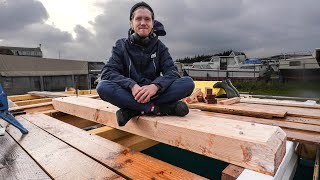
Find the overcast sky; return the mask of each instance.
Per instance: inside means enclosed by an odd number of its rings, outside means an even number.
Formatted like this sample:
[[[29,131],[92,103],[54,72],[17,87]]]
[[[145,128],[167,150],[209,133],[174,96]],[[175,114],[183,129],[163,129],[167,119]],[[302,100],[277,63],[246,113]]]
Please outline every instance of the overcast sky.
[[[163,23],[167,32],[167,36],[159,38],[167,45],[174,59],[201,54],[212,54],[231,49],[244,52],[250,57],[260,57],[295,51],[312,51],[320,46],[320,9],[320,0],[184,0],[145,0],[155,11],[155,18]],[[94,61],[103,61],[110,56],[111,49],[117,39],[127,36],[127,32],[129,28],[129,11],[133,4],[140,1],[123,0],[0,0],[0,46],[11,46],[36,47],[41,43],[44,56],[50,58],[57,58],[60,52],[60,58],[73,59],[80,59]]]

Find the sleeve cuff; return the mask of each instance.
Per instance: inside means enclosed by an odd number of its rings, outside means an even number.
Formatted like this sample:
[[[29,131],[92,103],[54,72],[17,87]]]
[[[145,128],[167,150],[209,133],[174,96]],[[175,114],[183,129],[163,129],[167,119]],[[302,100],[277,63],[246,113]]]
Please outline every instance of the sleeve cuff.
[[[129,88],[132,89],[132,87],[136,84],[138,84],[136,82],[132,82],[129,84]]]

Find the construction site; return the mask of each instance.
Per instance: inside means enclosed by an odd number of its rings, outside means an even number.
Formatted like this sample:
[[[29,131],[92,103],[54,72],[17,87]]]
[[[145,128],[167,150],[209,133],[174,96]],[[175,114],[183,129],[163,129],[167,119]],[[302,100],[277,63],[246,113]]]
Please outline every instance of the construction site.
[[[35,48],[0,46],[0,180],[27,179],[182,179],[262,180],[319,179],[320,143],[320,108],[318,86],[308,89],[306,83],[313,84],[319,77],[320,51],[317,47],[313,54],[290,57],[277,61],[270,60],[262,61],[248,59],[244,53],[233,51],[228,55],[220,55],[212,56],[209,62],[196,62],[187,66],[173,61],[167,47],[158,41],[158,36],[165,36],[166,32],[161,22],[152,19],[151,7],[143,2],[139,2],[130,12],[130,18],[135,16],[140,17],[129,21],[136,23],[138,33],[131,29],[127,40],[118,41],[112,51],[112,55],[106,62],[98,61],[67,59],[57,58],[44,58],[41,46]],[[295,97],[252,94],[252,88],[260,86],[273,92],[272,84],[276,81],[280,87],[287,80],[293,80],[293,86],[301,86],[302,93],[292,93],[297,95],[310,93],[312,96]],[[153,26],[140,25],[142,18]],[[232,80],[239,82],[233,86]],[[142,40],[139,34],[144,35]]]
[[[102,179],[165,180],[199,180],[203,179],[226,180],[320,180],[320,61],[319,34],[320,26],[318,22],[320,1],[313,0],[309,1],[188,1],[84,0],[55,1],[51,0],[0,0],[0,180],[98,180]]]
[[[319,164],[320,123],[320,104],[291,100],[263,99],[241,94],[238,98],[214,98],[212,94],[219,93],[220,89],[210,88],[212,82],[196,82],[196,88],[193,94],[185,99],[190,109],[190,113],[186,117],[163,116],[139,116],[134,118],[123,127],[117,125],[115,113],[119,108],[99,99],[95,90],[81,90],[61,92],[37,91],[32,91],[22,95],[13,95],[6,97],[2,89],[2,113],[12,113],[18,122],[0,120],[2,132],[0,139],[0,179],[213,179],[220,178],[225,180],[234,179],[292,179],[295,175],[297,167],[302,155],[311,157],[315,163],[313,178],[318,180]],[[210,162],[202,170],[196,172],[190,164],[198,162],[201,157],[219,161],[223,163],[219,168]],[[159,159],[161,151],[156,151],[154,157],[147,154],[148,150],[161,145],[176,149],[181,149],[186,152],[172,150],[161,156],[170,158]],[[176,156],[190,151],[190,154],[179,160]],[[313,154],[307,146],[317,147]],[[183,161],[177,165],[177,161]]]

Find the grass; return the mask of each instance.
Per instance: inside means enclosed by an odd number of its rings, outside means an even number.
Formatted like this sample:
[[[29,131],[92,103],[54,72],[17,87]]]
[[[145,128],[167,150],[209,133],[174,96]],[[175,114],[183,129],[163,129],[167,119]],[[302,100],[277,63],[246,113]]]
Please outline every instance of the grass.
[[[303,97],[312,98],[320,98],[320,83],[316,82],[309,81],[309,82],[298,81],[280,82],[275,80],[267,82],[263,81],[234,81],[233,84],[240,92],[248,92],[251,94],[282,96]]]

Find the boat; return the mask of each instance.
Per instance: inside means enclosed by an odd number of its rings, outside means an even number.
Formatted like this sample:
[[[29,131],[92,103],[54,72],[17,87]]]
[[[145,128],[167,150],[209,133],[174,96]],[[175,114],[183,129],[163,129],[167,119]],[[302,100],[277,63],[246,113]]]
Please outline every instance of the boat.
[[[287,53],[282,56],[282,59],[279,60],[279,64],[280,78],[283,80],[320,80],[320,48],[316,48],[311,54],[311,52],[307,53],[305,52]]]
[[[248,60],[245,55],[232,52],[229,56],[212,56],[209,62],[194,62],[191,66],[185,65],[181,68],[184,74],[190,76],[195,80],[223,80],[229,78],[235,80],[248,80],[253,79],[255,80],[263,78],[270,72],[278,72],[277,65],[274,63],[270,63],[265,61],[257,60]]]

